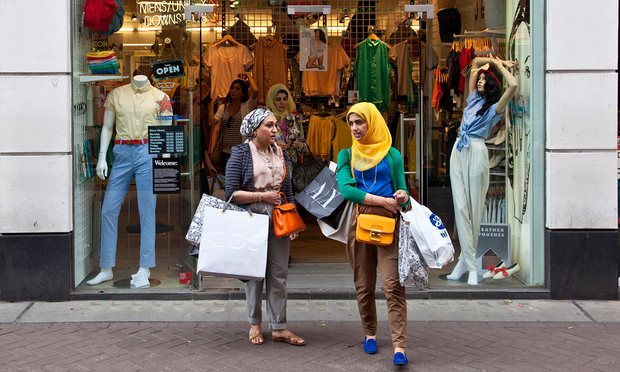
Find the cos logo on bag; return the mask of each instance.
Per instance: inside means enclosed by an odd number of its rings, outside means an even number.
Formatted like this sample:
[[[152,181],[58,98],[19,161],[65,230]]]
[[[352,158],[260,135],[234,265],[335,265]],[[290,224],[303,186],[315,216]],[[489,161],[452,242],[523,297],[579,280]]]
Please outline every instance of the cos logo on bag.
[[[445,227],[441,219],[437,215],[433,214],[432,213],[429,217],[430,222],[437,228],[441,230],[445,229]]]
[[[211,246],[219,248],[230,248],[235,250],[239,250],[244,249],[250,251],[258,251],[261,249],[261,245],[259,244],[261,239],[251,235],[247,236],[239,233],[228,235],[222,232],[218,232],[213,234],[210,240]]]

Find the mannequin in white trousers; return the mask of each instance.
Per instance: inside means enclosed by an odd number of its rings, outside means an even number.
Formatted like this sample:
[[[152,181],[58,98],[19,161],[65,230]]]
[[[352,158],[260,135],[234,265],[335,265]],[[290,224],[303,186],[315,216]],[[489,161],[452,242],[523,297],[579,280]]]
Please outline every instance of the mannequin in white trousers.
[[[475,58],[472,62],[472,67],[469,79],[469,92],[458,138],[453,148],[450,160],[450,174],[456,223],[461,251],[458,261],[451,274],[446,277],[450,280],[458,280],[468,271],[468,285],[478,285],[476,265],[476,251],[482,216],[489,183],[489,162],[488,151],[484,142],[489,135],[493,126],[500,121],[508,103],[516,93],[517,87],[516,78],[506,69],[516,67],[516,63],[511,61],[503,61],[492,56],[488,58]],[[507,83],[507,89],[501,94],[502,85],[497,75],[498,71]]]

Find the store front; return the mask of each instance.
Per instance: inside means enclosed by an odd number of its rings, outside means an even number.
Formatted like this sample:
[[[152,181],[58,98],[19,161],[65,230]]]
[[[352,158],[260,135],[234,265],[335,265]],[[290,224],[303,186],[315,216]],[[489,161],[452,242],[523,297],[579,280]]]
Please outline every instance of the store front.
[[[468,286],[466,275],[459,280],[447,280],[457,260],[441,270],[431,270],[428,290],[476,289],[505,292],[545,288],[542,234],[531,223],[543,217],[542,204],[534,207],[543,173],[543,164],[533,162],[535,141],[541,141],[542,131],[532,128],[531,115],[537,77],[532,66],[542,65],[542,55],[533,54],[532,41],[535,33],[528,1],[439,1],[406,10],[407,1],[325,1],[326,7],[305,8],[322,2],[267,1],[220,2],[201,1],[125,1],[123,27],[108,37],[92,32],[81,25],[80,1],[73,10],[73,105],[81,109],[73,113],[75,233],[73,286],[75,295],[144,293],[208,293],[241,287],[235,280],[195,276],[195,249],[184,239],[202,191],[213,191],[219,184],[204,171],[204,157],[210,142],[209,101],[224,94],[230,83],[218,72],[219,64],[228,63],[213,56],[222,51],[250,47],[248,69],[257,81],[257,104],[264,104],[268,87],[279,79],[289,88],[303,121],[306,139],[315,158],[327,165],[347,143],[348,128],[342,119],[352,102],[371,99],[358,85],[356,65],[356,46],[374,34],[390,47],[390,86],[378,103],[390,126],[394,146],[403,153],[410,193],[442,218],[453,240],[458,257],[460,249],[452,197],[449,163],[467,93],[457,80],[468,70],[457,65],[465,49],[479,56],[494,55],[520,63],[512,72],[519,82],[518,92],[487,142],[490,162],[490,176],[476,257],[479,286]],[[118,217],[116,252],[112,279],[88,283],[100,272],[100,251],[110,250],[110,242],[102,243],[102,236],[112,230],[102,222],[102,207],[110,181],[96,175],[102,154],[111,170],[118,160],[113,158],[113,148],[100,143],[105,129],[106,101],[113,90],[129,83],[135,74],[153,76],[152,86],[169,96],[172,114],[162,134],[150,133],[149,156],[175,165],[168,169],[153,169],[153,188],[163,183],[171,188],[158,192],[155,213],[155,267],[151,268],[149,284],[131,277],[143,264],[145,234],[140,229],[141,188],[132,179]],[[309,229],[291,245],[291,282],[297,273],[304,280],[298,284],[299,290],[350,290],[346,255],[342,244],[323,237],[312,215],[304,214]],[[325,60],[312,66],[307,46],[315,29],[321,30],[328,46]],[[108,52],[105,57],[118,62],[117,72],[98,73],[96,55],[91,52]],[[333,128],[326,133],[328,146],[315,145],[326,141],[312,127],[315,120]],[[173,135],[178,148],[163,150],[152,144],[158,139],[166,145]],[[153,69],[168,67],[176,62],[177,69],[159,76]],[[215,5],[204,13],[192,5]],[[497,279],[482,277],[491,266]],[[265,48],[266,43],[282,49],[284,53]],[[325,71],[316,76],[320,63]],[[224,30],[233,40],[224,40]],[[179,175],[166,179],[170,172]]]
[[[45,58],[40,58],[41,48],[23,48],[21,42],[9,40],[0,68],[0,80],[6,88],[0,95],[7,108],[0,147],[1,183],[0,202],[0,300],[59,300],[97,298],[236,298],[244,296],[240,280],[196,276],[196,249],[184,239],[203,191],[221,196],[219,179],[212,177],[207,156],[222,180],[217,138],[210,124],[217,105],[235,78],[257,83],[251,94],[258,104],[264,104],[268,88],[278,81],[288,87],[312,157],[306,156],[294,177],[301,188],[316,172],[317,166],[327,165],[351,140],[345,117],[348,106],[357,101],[373,101],[385,115],[394,145],[403,155],[409,193],[443,219],[459,257],[462,248],[455,216],[450,162],[469,88],[460,82],[468,73],[468,54],[519,61],[511,72],[519,86],[504,115],[485,140],[489,163],[480,234],[474,254],[478,285],[468,285],[468,275],[448,280],[458,261],[429,272],[429,286],[423,290],[408,289],[409,297],[488,297],[617,298],[617,211],[609,206],[618,189],[609,177],[616,165],[611,122],[606,92],[616,92],[618,58],[584,58],[600,52],[587,42],[617,23],[617,12],[599,12],[581,20],[589,25],[575,37],[585,54],[562,42],[572,26],[563,22],[578,16],[577,5],[565,6],[565,2],[514,0],[438,1],[370,0],[296,1],[124,0],[121,27],[106,36],[83,27],[84,1],[51,1],[41,5],[37,32],[23,32],[21,40],[29,45],[49,46]],[[308,229],[292,244],[288,287],[292,297],[352,297],[353,284],[343,245],[323,237],[315,218],[301,210]],[[20,15],[29,11],[27,3],[16,2],[1,15],[0,29],[8,33],[20,27]],[[113,179],[114,170],[136,167],[138,159],[151,178],[127,176],[119,185]],[[360,56],[361,43],[380,45],[388,58],[377,63]],[[120,98],[124,88],[154,95],[147,107]],[[365,89],[380,86],[362,66],[380,66],[382,89]],[[140,122],[140,131],[127,134],[127,123]],[[223,114],[222,127],[228,128],[230,115]],[[113,265],[111,278],[100,268]],[[235,62],[236,70],[221,69]],[[591,119],[600,125],[584,127]]]

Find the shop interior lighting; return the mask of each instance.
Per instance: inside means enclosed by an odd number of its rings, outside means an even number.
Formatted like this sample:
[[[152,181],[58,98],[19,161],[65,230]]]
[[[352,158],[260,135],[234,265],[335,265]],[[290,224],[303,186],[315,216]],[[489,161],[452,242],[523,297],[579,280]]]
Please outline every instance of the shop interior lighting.
[[[431,19],[434,18],[434,8],[433,4],[423,4],[421,5],[405,5],[405,12],[408,13],[426,13],[426,15],[427,19]]]
[[[206,5],[189,5],[185,6],[185,12],[184,10],[185,20],[191,20],[192,18],[192,14],[197,13],[199,14],[212,13],[214,12],[214,4],[210,4]]]
[[[331,5],[288,5],[287,9],[288,15],[293,15],[299,13],[314,13],[331,14]]]

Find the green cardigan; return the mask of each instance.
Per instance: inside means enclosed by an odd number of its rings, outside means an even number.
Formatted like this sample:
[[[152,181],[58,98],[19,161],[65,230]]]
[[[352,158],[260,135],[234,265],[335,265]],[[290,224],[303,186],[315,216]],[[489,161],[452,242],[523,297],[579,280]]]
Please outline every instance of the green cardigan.
[[[363,204],[367,192],[357,189],[357,183],[352,174],[351,161],[351,153],[350,148],[345,148],[340,151],[338,155],[337,180],[340,191],[343,199],[351,201],[358,204]],[[404,167],[401,155],[397,149],[391,147],[387,155],[391,183],[394,191],[403,190],[409,195],[406,185],[404,171]],[[410,205],[410,200],[406,200],[408,201],[400,206],[404,208]]]

